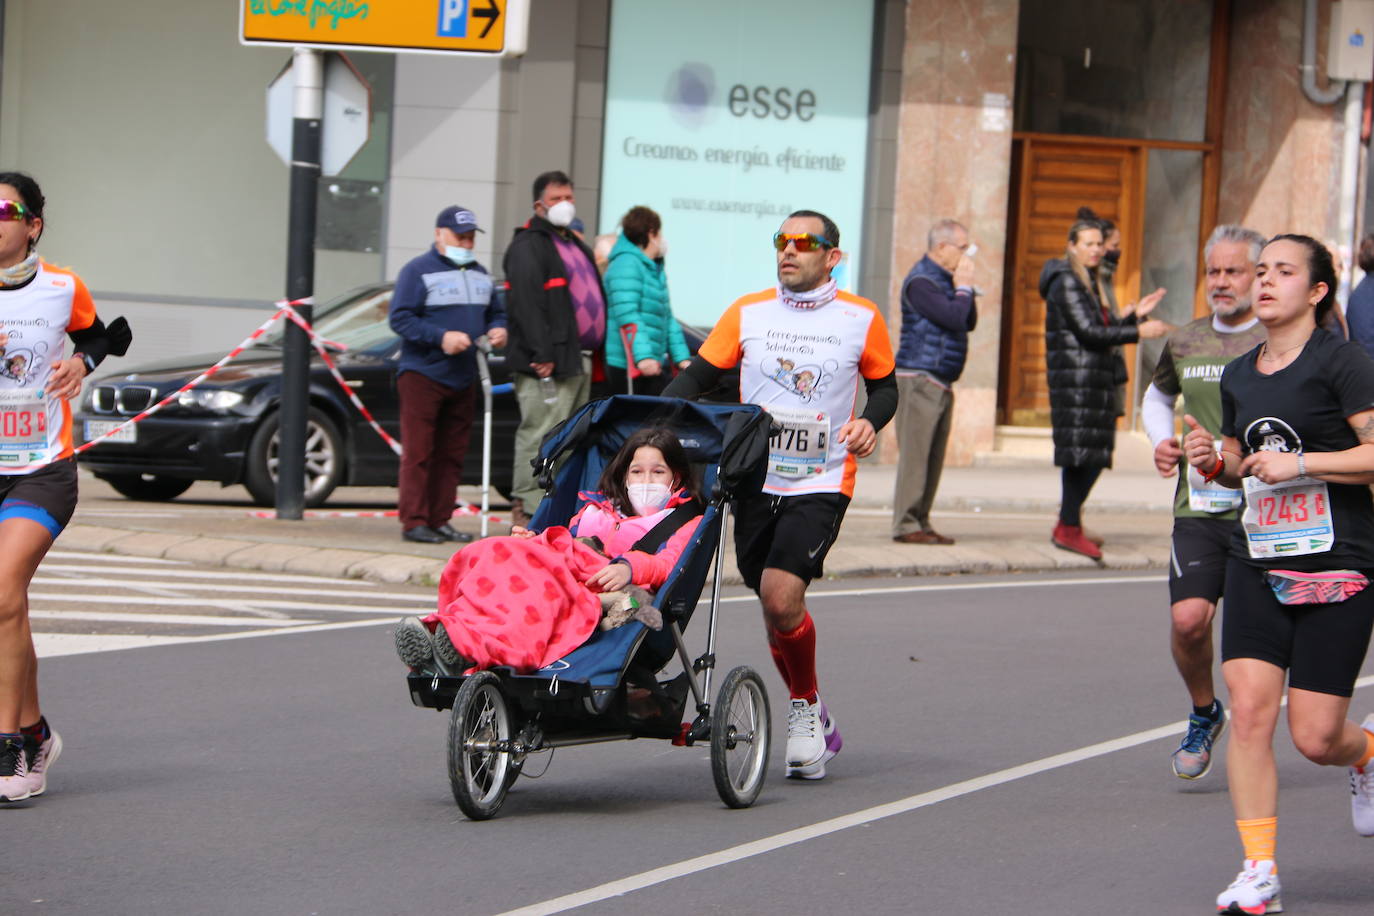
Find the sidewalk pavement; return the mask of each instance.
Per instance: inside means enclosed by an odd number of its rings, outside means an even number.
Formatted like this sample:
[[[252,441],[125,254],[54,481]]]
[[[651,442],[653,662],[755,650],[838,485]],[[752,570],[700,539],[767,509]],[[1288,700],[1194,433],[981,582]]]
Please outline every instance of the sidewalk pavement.
[[[896,466],[864,462],[859,469],[855,497],[825,567],[827,578],[910,576],[1087,569],[1166,569],[1169,559],[1173,482],[1132,462],[1127,469],[1104,472],[1085,507],[1085,526],[1106,538],[1102,563],[1054,547],[1049,540],[1059,503],[1059,471],[1045,462],[1016,467],[948,468],[944,473],[931,523],[942,533],[957,539],[953,546],[905,545],[891,541],[891,505]],[[285,571],[434,586],[455,545],[424,545],[402,541],[396,518],[308,518],[297,522],[257,517],[239,500],[243,491],[200,484],[171,504],[133,503],[116,496],[104,483],[82,474],[82,506],[58,543],[61,547],[179,560],[246,570]],[[394,488],[349,488],[337,492],[328,509],[394,509]],[[731,549],[726,557],[726,583],[740,582]],[[473,517],[459,517],[454,527],[476,534],[480,527]],[[474,503],[480,495],[465,488],[463,496]],[[492,524],[491,533],[504,534],[505,524]]]

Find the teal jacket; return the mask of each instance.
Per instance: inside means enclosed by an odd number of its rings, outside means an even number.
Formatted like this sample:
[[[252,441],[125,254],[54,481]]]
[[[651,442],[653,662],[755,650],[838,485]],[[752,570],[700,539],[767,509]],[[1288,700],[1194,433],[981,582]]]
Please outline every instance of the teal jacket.
[[[679,324],[674,320],[670,306],[666,278],[662,265],[652,260],[637,246],[621,234],[612,250],[603,282],[607,301],[606,359],[608,365],[622,369],[627,369],[625,349],[620,332],[622,325],[636,325],[633,347],[633,360],[653,359],[664,363],[666,368],[691,358]]]

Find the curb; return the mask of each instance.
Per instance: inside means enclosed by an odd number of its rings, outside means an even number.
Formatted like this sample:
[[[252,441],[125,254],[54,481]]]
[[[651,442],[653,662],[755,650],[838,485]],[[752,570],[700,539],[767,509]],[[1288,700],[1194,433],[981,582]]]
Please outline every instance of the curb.
[[[176,535],[76,523],[66,528],[62,535],[64,547],[124,555],[188,561],[206,565],[271,572],[297,572],[336,578],[351,578],[383,583],[435,587],[447,560],[420,556],[244,539]],[[916,547],[864,540],[846,543],[843,539],[831,551],[826,562],[826,580],[868,577],[903,577],[1109,569],[1136,571],[1167,568],[1170,560],[1167,544],[1105,548],[1101,563],[1054,547],[1046,540],[1015,539],[998,543],[996,551],[962,545]],[[741,585],[732,555],[727,558],[724,585]]]

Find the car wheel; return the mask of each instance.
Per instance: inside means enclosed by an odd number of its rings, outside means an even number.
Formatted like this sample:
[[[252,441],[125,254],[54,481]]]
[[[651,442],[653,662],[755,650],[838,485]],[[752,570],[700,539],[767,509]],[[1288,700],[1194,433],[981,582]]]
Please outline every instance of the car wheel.
[[[322,505],[343,478],[343,450],[342,439],[333,421],[320,410],[310,407],[307,417],[305,460],[305,506],[310,507]],[[244,484],[256,503],[263,506],[275,506],[279,444],[279,412],[271,415],[260,425],[250,441],[244,473]]]
[[[184,493],[195,482],[190,479],[178,478],[147,474],[112,474],[99,477],[108,483],[119,493],[129,499],[144,501],[165,501],[170,500]]]

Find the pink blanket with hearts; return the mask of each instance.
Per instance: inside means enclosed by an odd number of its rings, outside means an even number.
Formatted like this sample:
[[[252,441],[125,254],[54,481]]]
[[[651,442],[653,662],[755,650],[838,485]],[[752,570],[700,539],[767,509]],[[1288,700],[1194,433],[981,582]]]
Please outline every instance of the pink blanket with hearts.
[[[531,538],[499,537],[475,541],[454,555],[443,571],[439,587],[439,610],[425,621],[442,623],[457,651],[478,669],[506,664],[525,674],[559,659],[584,643],[593,634],[602,613],[599,598],[582,583],[607,563],[607,558],[574,539],[567,528],[554,526]]]

